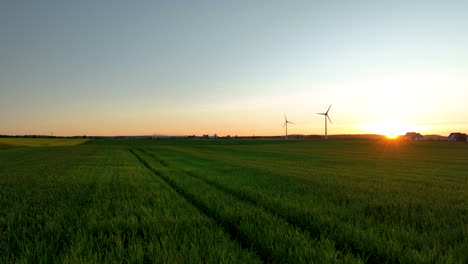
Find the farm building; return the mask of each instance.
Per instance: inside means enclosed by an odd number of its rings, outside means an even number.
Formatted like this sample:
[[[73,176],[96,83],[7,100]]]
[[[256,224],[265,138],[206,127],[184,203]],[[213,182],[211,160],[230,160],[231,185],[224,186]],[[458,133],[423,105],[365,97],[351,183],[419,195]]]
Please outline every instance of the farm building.
[[[408,132],[404,135],[404,139],[407,140],[418,140],[418,141],[423,139],[423,137],[420,133],[412,132]]]
[[[448,141],[460,141],[465,142],[463,141],[468,141],[467,135],[465,133],[461,133],[457,132],[455,133],[451,133],[448,138]]]

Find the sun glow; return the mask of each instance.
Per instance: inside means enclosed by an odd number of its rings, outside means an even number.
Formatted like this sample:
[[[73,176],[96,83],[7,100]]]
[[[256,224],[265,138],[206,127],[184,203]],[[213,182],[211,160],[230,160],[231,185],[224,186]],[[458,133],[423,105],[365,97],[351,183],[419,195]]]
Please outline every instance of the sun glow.
[[[407,132],[418,131],[418,127],[402,121],[390,121],[386,122],[368,123],[362,125],[362,129],[369,133],[384,135],[388,138],[393,139],[400,135],[404,135]]]

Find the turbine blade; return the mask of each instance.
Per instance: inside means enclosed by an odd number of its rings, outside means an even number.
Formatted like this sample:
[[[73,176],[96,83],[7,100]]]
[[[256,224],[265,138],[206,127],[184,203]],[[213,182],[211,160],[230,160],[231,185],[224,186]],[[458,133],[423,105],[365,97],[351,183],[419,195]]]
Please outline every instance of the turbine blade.
[[[331,104],[325,114],[328,114],[329,111],[332,105]]]
[[[287,123],[285,122],[283,126],[283,129],[285,127]]]
[[[288,123],[295,124],[295,123],[288,121]]]
[[[332,124],[333,124],[329,116],[327,114],[326,116],[330,122]]]
[[[324,113],[318,113],[316,114],[323,115],[327,115]]]
[[[285,122],[287,122],[287,118],[285,114],[284,113]]]

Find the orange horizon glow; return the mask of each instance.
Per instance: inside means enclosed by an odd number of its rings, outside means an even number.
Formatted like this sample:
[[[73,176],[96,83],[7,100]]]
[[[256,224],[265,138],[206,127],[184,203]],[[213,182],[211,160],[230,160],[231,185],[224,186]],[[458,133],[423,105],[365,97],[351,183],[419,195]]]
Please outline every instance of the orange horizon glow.
[[[127,126],[114,124],[110,127],[98,126],[82,128],[83,130],[69,127],[61,129],[50,129],[48,133],[44,128],[39,131],[19,131],[16,133],[6,133],[0,131],[0,135],[43,135],[66,136],[151,136],[201,136],[206,134],[210,135],[227,136],[283,136],[285,132],[281,125],[276,124],[276,128],[272,130],[272,125],[259,123],[255,124],[253,121],[243,127],[237,123],[231,126],[221,123],[211,127],[205,124],[201,127],[196,127],[190,128],[190,124],[184,125],[178,125],[174,124],[169,128],[155,129],[149,124],[140,126],[134,123]],[[385,121],[381,122],[373,122],[351,125],[328,124],[328,135],[357,135],[368,134],[381,135],[390,139],[394,139],[409,132],[417,132],[423,135],[436,134],[443,136],[448,135],[450,130],[445,131],[433,126],[402,121]],[[321,121],[314,124],[304,124],[296,121],[295,125],[288,126],[288,135],[324,135],[324,127],[321,127]],[[450,131],[457,131],[465,132],[461,129],[454,129]]]
[[[424,127],[417,126],[412,124],[408,122],[400,121],[384,121],[386,122],[367,123],[361,125],[364,130],[371,132],[373,134],[378,134],[386,136],[387,138],[394,139],[398,136],[406,134],[408,132],[417,132],[421,133]]]

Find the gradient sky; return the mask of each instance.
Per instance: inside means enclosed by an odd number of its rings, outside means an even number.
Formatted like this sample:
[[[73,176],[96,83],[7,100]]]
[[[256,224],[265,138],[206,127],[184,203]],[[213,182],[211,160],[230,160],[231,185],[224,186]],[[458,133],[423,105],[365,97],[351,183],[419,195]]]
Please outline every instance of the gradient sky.
[[[0,3],[0,134],[109,135],[196,135],[216,133],[220,135],[283,135],[283,112],[296,124],[289,127],[289,133],[323,134],[323,116],[316,115],[334,104],[329,114],[334,124],[329,126],[330,134],[361,133],[400,134],[411,130],[426,134],[447,134],[453,131],[468,132],[468,1],[377,1],[373,0],[363,1],[218,1],[86,1],[39,1],[5,0]]]

